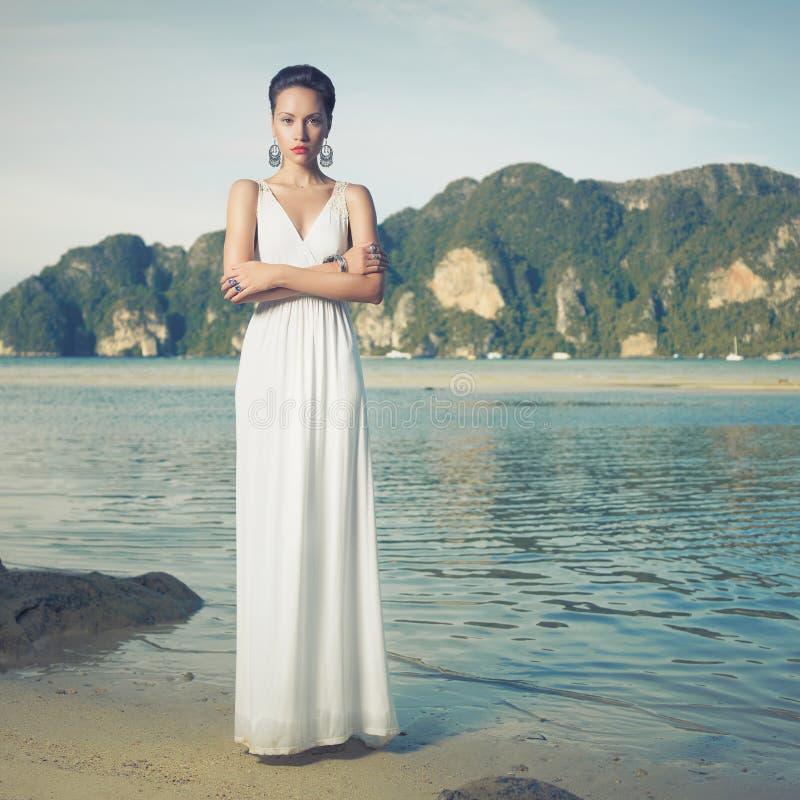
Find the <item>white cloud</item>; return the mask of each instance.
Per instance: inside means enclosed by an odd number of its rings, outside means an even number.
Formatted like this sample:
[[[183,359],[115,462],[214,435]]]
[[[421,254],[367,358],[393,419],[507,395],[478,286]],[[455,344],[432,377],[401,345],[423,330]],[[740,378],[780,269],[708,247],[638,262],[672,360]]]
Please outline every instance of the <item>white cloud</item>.
[[[576,83],[580,93],[600,103],[610,111],[636,109],[642,116],[657,115],[663,123],[688,128],[729,123],[710,114],[706,111],[670,97],[657,88],[643,81],[620,61],[607,55],[579,48],[568,42],[557,25],[532,3],[521,0],[400,0],[389,4],[374,3],[368,0],[351,0],[351,5],[372,16],[386,26],[404,26],[419,36],[428,38],[451,49],[464,47],[457,39],[466,35],[492,44],[500,52],[505,51],[533,59],[552,68],[564,78]],[[475,57],[480,58],[480,45],[474,51]]]

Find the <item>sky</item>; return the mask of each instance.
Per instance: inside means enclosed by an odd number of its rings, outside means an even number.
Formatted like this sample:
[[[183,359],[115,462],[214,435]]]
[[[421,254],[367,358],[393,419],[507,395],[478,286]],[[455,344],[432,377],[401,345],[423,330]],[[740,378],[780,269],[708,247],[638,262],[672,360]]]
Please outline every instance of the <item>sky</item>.
[[[366,185],[373,197],[379,221],[408,206],[419,208],[451,181],[468,176],[479,180],[510,163],[537,162],[571,177],[624,181],[712,163],[752,162],[799,176],[800,62],[796,41],[800,23],[799,0],[396,0],[303,0],[297,3],[239,0],[218,4],[140,0],[135,3],[3,0],[0,153],[3,181],[0,293],[56,261],[70,248],[94,244],[112,233],[135,233],[147,242],[188,247],[202,234],[224,229],[229,186],[238,178],[270,177],[266,150],[272,142],[267,91],[271,77],[285,65],[312,63],[333,79],[337,97],[330,138],[335,160],[324,172],[332,178]]]

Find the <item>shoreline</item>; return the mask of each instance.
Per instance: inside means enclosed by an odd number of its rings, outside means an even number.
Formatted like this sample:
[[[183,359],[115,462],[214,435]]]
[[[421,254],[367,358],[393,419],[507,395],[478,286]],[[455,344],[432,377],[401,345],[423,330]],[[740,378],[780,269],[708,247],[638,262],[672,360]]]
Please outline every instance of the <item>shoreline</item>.
[[[455,789],[474,779],[507,775],[548,782],[588,800],[631,798],[701,800],[743,800],[754,797],[788,800],[800,791],[800,771],[788,769],[789,762],[769,762],[741,752],[735,761],[722,762],[700,757],[655,760],[651,755],[660,751],[657,741],[648,741],[636,748],[570,740],[559,734],[557,722],[537,717],[522,718],[480,730],[441,736],[436,721],[421,716],[383,749],[371,750],[355,739],[328,752],[287,757],[255,756],[233,741],[233,692],[180,675],[111,678],[92,664],[28,677],[0,676],[0,716],[4,721],[0,743],[0,799],[58,796],[59,800],[82,800],[87,797],[147,798],[275,798],[346,797],[350,800],[397,800],[436,799],[442,789]]]
[[[512,393],[620,391],[701,392],[768,394],[800,394],[800,359],[776,361],[752,360],[739,364],[729,364],[723,360],[679,361],[668,359],[576,359],[565,361],[546,359],[387,359],[383,357],[361,356],[366,389],[452,390],[456,396]],[[233,390],[237,379],[238,359],[232,358],[147,359],[138,358],[67,359],[9,362],[1,364],[4,386],[88,386],[130,388],[221,388]]]
[[[409,390],[451,390],[451,384],[465,375],[472,378],[475,387],[465,389],[458,397],[474,396],[479,397],[515,393],[586,393],[594,391],[610,392],[631,390],[636,391],[693,392],[747,394],[800,394],[800,381],[778,378],[771,380],[722,380],[712,377],[705,380],[690,380],[658,376],[624,379],[585,375],[558,376],[538,374],[522,375],[493,375],[463,371],[442,371],[405,374],[376,374],[365,368],[364,379],[367,392],[376,389]],[[42,386],[77,387],[89,386],[123,388],[225,388],[233,390],[235,383],[235,372],[209,375],[165,375],[154,373],[99,374],[86,370],[75,370],[69,374],[63,372],[47,376],[41,375],[4,374],[5,386]]]

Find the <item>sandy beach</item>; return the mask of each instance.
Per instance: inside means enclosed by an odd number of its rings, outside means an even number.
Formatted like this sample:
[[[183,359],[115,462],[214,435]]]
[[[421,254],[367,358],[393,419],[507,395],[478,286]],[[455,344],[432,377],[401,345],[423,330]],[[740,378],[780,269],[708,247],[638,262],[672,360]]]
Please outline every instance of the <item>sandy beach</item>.
[[[775,393],[800,393],[800,360],[790,359],[779,362],[745,362],[741,365],[709,360],[574,359],[567,361],[544,359],[509,359],[496,361],[460,359],[392,359],[362,356],[366,389],[431,389],[449,392],[454,386],[462,388],[461,395],[492,395],[496,393],[531,393],[639,390]],[[2,364],[2,379],[6,385],[149,387],[225,387],[233,389],[236,380],[237,360],[180,358],[164,359],[102,359],[28,359],[18,362],[7,358]]]
[[[707,760],[655,761],[653,743],[646,743],[636,752],[571,741],[559,735],[555,721],[534,718],[432,741],[400,735],[385,750],[370,750],[357,740],[321,753],[284,757],[254,756],[232,741],[233,694],[177,674],[158,679],[118,677],[103,680],[91,666],[24,678],[0,677],[0,799],[5,800],[84,800],[88,798],[201,798],[298,800],[315,797],[355,800],[435,800],[443,789],[455,789],[471,780],[506,775],[537,779],[593,800],[624,798],[730,800],[753,797],[780,800],[798,797],[799,775],[763,770],[758,763],[717,763]]]

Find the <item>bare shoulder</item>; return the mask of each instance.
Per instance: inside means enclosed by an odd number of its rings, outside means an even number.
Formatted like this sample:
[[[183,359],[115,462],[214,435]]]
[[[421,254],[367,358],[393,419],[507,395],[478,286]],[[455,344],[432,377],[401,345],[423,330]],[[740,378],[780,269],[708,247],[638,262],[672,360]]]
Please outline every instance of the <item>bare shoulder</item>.
[[[259,185],[257,181],[247,178],[239,178],[232,183],[229,193],[228,202],[229,213],[249,215],[252,209],[256,208],[258,199]]]
[[[239,196],[245,196],[249,197],[258,192],[259,186],[258,182],[255,180],[247,178],[239,178],[234,181],[231,186],[230,193],[230,197]]]
[[[257,213],[259,189],[259,184],[254,180],[246,178],[239,178],[232,183],[229,193],[227,207],[227,226],[243,224],[248,224],[253,221]]]
[[[346,183],[345,194],[348,204],[356,208],[363,207],[369,207],[374,205],[371,194],[365,185],[355,183]]]
[[[362,184],[348,182],[344,182],[346,185],[345,191],[348,196],[348,200],[351,197],[360,197],[364,199],[372,197],[367,187]]]

